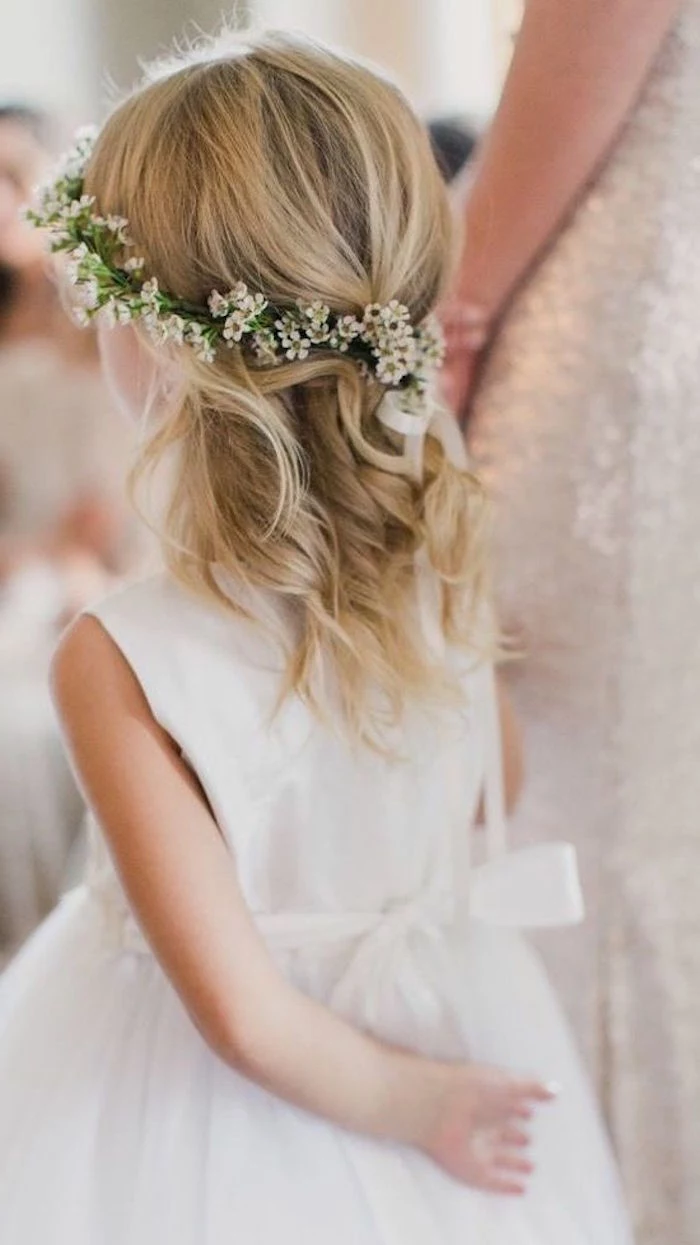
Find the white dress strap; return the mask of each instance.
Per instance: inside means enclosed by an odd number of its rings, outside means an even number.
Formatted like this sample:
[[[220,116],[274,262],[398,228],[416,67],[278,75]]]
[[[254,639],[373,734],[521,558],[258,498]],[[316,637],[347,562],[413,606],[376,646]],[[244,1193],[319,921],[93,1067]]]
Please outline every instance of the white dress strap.
[[[484,802],[487,862],[471,870],[469,881],[469,910],[471,919],[502,926],[518,928],[544,928],[576,924],[583,918],[584,910],[574,847],[565,842],[548,842],[509,851],[505,802],[501,726],[495,672],[491,665],[483,667],[483,689],[482,706],[485,751],[484,772]]]
[[[485,743],[484,802],[487,851],[488,858],[494,860],[507,852],[507,825],[505,807],[501,725],[495,673],[492,665],[485,664],[483,676],[483,712]]]

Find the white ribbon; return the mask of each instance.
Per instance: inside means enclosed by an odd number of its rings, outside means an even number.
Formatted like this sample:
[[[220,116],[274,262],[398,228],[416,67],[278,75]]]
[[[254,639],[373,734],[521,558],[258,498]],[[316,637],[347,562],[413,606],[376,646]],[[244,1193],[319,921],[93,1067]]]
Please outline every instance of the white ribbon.
[[[584,905],[574,846],[565,842],[555,842],[536,845],[505,853],[473,869],[469,891],[470,919],[491,925],[523,929],[550,928],[580,923],[584,916]]]
[[[335,987],[345,1000],[370,976],[404,950],[411,933],[419,932],[449,942],[454,918],[454,895],[438,890],[428,890],[383,911],[272,913],[254,913],[256,924],[271,950],[303,952],[314,948],[358,942],[344,979]],[[563,842],[524,847],[472,868],[468,891],[470,920],[510,928],[544,928],[575,924],[583,918],[583,903],[573,846]],[[98,898],[119,947],[133,951],[148,951],[148,947],[115,881],[111,885],[89,886],[89,890]]]
[[[384,395],[377,412],[377,418],[382,425],[406,438],[406,457],[416,477],[420,479],[423,469],[423,457],[425,437],[433,420],[434,414],[432,401],[426,396],[424,409],[412,412],[404,408],[400,392],[391,390]]]

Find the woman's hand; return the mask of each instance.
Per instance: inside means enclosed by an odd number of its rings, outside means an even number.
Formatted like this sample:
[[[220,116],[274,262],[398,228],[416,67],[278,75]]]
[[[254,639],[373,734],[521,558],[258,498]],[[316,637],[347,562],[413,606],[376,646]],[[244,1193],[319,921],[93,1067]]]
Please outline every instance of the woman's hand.
[[[528,1179],[535,1169],[526,1152],[530,1139],[527,1125],[536,1106],[553,1101],[557,1091],[531,1079],[516,1078],[497,1069],[478,1065],[456,1065],[443,1068],[442,1085],[437,1094],[435,1118],[429,1125],[421,1148],[454,1178],[468,1185],[488,1192],[516,1196],[525,1193]]]
[[[442,391],[444,400],[461,423],[464,418],[488,336],[488,326],[480,309],[456,299],[446,300],[440,312],[440,317],[446,342],[446,357],[442,377]]]
[[[510,69],[496,116],[481,146],[464,205],[464,248],[456,288],[463,303],[481,305],[491,319],[501,314],[515,288],[554,237],[568,213],[593,179],[633,108],[664,39],[681,6],[681,0],[528,0]],[[464,379],[456,397],[464,394]]]

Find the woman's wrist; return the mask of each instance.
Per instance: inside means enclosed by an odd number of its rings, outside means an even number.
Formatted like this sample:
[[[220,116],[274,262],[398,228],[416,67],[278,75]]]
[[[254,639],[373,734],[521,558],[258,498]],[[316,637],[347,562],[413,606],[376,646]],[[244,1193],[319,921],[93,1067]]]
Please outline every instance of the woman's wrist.
[[[475,301],[458,297],[450,307],[448,311],[451,331],[457,337],[462,348],[477,353],[486,346],[491,334],[492,318],[484,306]]]

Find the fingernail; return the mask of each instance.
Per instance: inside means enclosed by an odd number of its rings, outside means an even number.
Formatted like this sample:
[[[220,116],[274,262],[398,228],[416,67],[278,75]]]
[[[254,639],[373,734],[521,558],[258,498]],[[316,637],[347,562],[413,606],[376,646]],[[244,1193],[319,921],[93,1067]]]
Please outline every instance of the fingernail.
[[[557,1080],[551,1080],[545,1083],[545,1090],[553,1097],[558,1097],[562,1092],[562,1086]]]

